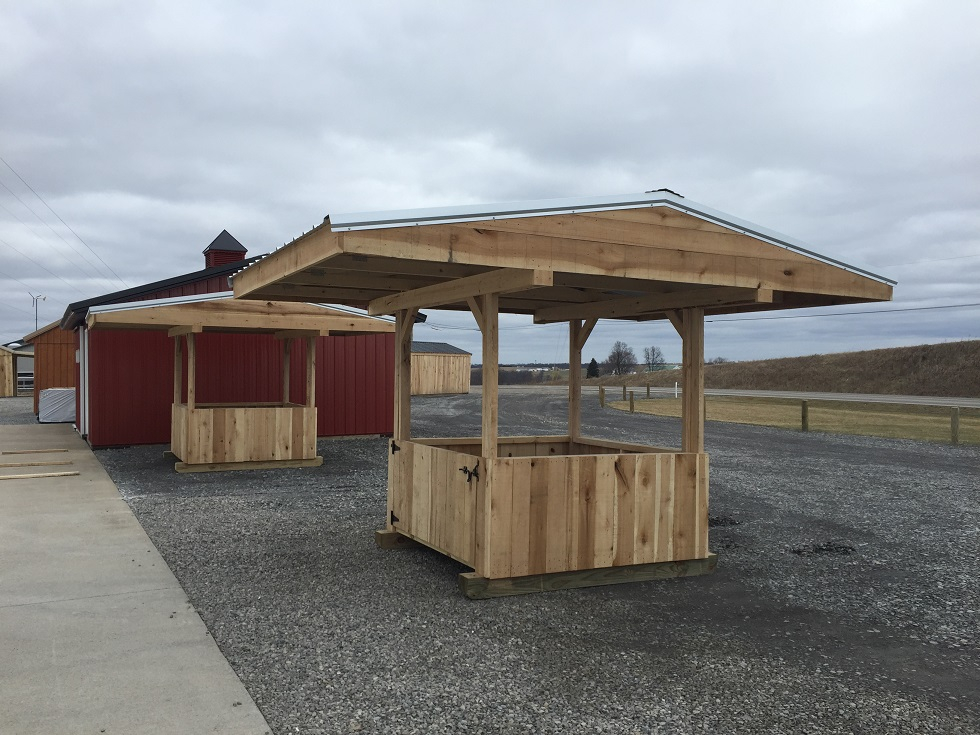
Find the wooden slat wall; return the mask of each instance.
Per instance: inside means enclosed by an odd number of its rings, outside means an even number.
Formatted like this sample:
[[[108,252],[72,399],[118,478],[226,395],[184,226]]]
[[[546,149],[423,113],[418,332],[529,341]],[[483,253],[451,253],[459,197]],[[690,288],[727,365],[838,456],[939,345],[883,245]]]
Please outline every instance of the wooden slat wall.
[[[708,557],[708,455],[667,451],[652,453],[614,453],[614,447],[575,443],[575,450],[592,449],[592,454],[567,455],[568,441],[561,437],[502,439],[499,459],[490,462],[476,455],[475,439],[446,439],[449,449],[431,445],[431,440],[397,442],[398,451],[390,454],[389,477],[394,499],[395,529],[473,567],[480,575],[494,579],[536,574],[704,558]],[[480,479],[467,482],[459,467],[471,467],[480,460]],[[546,454],[554,446],[556,455]]]
[[[389,454],[389,480],[392,490],[392,509],[397,519],[392,525],[396,530],[470,566],[475,566],[476,502],[482,491],[482,483],[486,473],[483,461],[478,457],[407,441],[396,442],[399,450]],[[464,466],[471,470],[479,459],[479,479],[473,477],[470,481],[460,469]]]
[[[32,342],[35,348],[34,353],[34,414],[38,413],[39,392],[48,388],[65,388],[76,387],[76,364],[75,360],[76,342],[75,332],[54,328],[34,338]]]
[[[487,567],[475,570],[487,579],[635,564],[704,558],[708,555],[707,503],[708,473],[707,454],[651,454],[595,455],[555,457],[501,458],[490,463],[486,491],[492,494],[489,516],[476,534],[485,536]]]
[[[0,397],[11,397],[16,396],[17,388],[17,384],[16,369],[15,365],[16,361],[14,354],[5,350],[0,350]]]
[[[316,455],[316,409],[303,406],[295,407],[210,407],[190,409],[182,404],[173,406],[172,437],[172,450],[179,459],[187,464],[200,464],[300,459],[313,459]]]
[[[466,394],[470,388],[470,355],[413,353],[411,359],[411,395]]]

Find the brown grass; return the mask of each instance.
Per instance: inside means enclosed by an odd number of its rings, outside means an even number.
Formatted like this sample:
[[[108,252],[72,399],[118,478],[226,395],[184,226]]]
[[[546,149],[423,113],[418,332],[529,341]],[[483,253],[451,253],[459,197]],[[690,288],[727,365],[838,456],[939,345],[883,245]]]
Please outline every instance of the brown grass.
[[[980,339],[939,344],[792,358],[708,365],[705,369],[705,387],[722,389],[775,390],[910,395],[980,397]],[[636,374],[624,378],[629,385],[643,385],[647,383],[660,387],[672,387],[680,378],[681,371],[671,370]],[[624,376],[606,376],[601,378],[586,380],[586,384],[623,385]]]
[[[947,442],[951,441],[950,409],[945,407],[810,400],[809,405],[809,425],[811,431]],[[706,420],[778,427],[799,430],[801,426],[801,400],[708,396],[706,400]],[[636,412],[662,416],[680,417],[680,399],[642,399],[637,398],[634,403]],[[960,408],[960,444],[980,444],[980,409]],[[628,401],[606,401],[611,407],[621,410],[628,410]]]

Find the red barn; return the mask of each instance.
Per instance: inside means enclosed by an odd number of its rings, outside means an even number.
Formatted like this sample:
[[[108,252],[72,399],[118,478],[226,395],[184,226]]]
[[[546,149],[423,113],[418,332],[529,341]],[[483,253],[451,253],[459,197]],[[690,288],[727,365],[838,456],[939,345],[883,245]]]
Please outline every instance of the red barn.
[[[173,344],[165,332],[142,330],[88,330],[85,323],[90,308],[165,299],[178,302],[198,295],[229,292],[228,276],[260,258],[246,258],[246,249],[225,230],[205,250],[205,269],[68,305],[60,328],[74,332],[78,356],[76,367],[76,427],[93,447],[169,442],[173,393]],[[316,380],[317,436],[391,434],[393,423],[394,334],[318,337],[317,341]],[[258,402],[279,400],[282,382],[282,343],[267,334],[200,334],[198,350],[202,358],[197,384],[198,398],[201,402]],[[290,365],[299,367],[302,363],[297,353]]]

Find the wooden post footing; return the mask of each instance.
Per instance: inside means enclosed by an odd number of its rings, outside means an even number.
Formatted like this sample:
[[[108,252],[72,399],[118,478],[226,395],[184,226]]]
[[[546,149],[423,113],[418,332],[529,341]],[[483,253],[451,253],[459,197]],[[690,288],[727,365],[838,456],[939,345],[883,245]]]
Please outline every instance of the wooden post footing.
[[[375,530],[375,540],[378,548],[387,550],[396,549],[414,548],[423,546],[418,542],[401,534],[397,531],[392,529]]]
[[[702,575],[713,572],[717,564],[717,555],[709,554],[707,558],[564,572],[498,579],[488,579],[475,573],[463,573],[458,576],[459,589],[470,599],[485,599],[547,591],[578,588]]]

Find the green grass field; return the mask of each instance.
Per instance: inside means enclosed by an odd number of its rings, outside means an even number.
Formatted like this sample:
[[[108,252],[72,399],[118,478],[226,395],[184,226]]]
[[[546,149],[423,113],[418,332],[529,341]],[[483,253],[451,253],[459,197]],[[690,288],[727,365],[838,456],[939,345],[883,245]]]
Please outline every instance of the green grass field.
[[[949,443],[951,438],[950,409],[945,407],[810,400],[809,405],[809,426],[811,431],[921,440]],[[790,399],[775,399],[726,396],[722,397],[708,396],[706,400],[706,420],[768,426],[801,430],[801,401]],[[961,444],[980,445],[980,409],[960,408],[959,440]],[[635,401],[635,412],[655,415],[679,417],[681,408],[679,399],[641,399],[637,397]],[[607,405],[618,410],[629,411],[629,401],[607,401]]]

